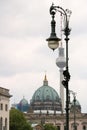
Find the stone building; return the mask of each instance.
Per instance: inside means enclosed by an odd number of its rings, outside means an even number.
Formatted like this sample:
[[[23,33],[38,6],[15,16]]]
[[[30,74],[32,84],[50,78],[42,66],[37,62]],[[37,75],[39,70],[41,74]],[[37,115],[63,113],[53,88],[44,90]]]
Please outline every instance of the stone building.
[[[22,109],[19,110],[23,110],[23,107],[27,106],[28,106],[28,110],[29,111],[24,112],[24,114],[27,120],[32,124],[43,125],[47,123],[52,124],[56,126],[57,126],[58,130],[66,130],[66,113],[62,111],[62,103],[60,98],[58,94],[55,89],[51,87],[48,85],[48,81],[46,75],[45,75],[43,83],[43,85],[36,90],[33,95],[30,101],[29,107],[27,104],[27,103],[26,99],[22,99]],[[87,113],[82,113],[81,110],[81,106],[78,100],[76,99],[75,103],[74,100],[71,103],[69,114],[69,130],[87,130]],[[20,102],[19,103],[20,105]]]
[[[9,130],[9,98],[12,96],[9,94],[9,90],[5,88],[0,87],[0,130]]]
[[[58,113],[54,114],[48,113],[26,113],[25,116],[29,122],[33,123],[32,124],[36,123],[34,124],[48,124],[46,123],[52,124],[56,126],[57,126],[58,130],[66,130],[66,114],[64,113]],[[75,130],[87,130],[87,114],[85,113],[77,112],[75,116],[75,123],[74,120],[74,112],[70,112],[69,117],[69,130],[74,130],[74,127],[76,128]]]
[[[28,112],[24,114],[26,115],[24,116],[28,119],[27,120],[33,124],[35,123],[36,124],[45,124],[47,123],[52,124],[57,126],[58,130],[66,130],[66,116],[65,112],[62,112],[61,100],[59,96],[55,90],[51,87],[48,84],[48,80],[47,82],[46,74],[43,82],[43,86],[42,86],[35,91],[30,102],[30,108]],[[71,103],[69,115],[69,130],[74,130],[75,127],[75,130],[87,130],[87,114],[85,113],[81,113],[81,106],[78,100],[76,98],[75,105],[74,103],[74,99]]]

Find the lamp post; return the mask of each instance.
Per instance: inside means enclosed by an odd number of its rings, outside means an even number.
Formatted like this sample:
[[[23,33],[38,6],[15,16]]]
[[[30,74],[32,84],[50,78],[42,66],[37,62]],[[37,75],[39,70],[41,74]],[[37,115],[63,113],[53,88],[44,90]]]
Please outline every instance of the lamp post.
[[[66,89],[66,130],[69,130],[69,84],[68,86],[70,78],[68,63],[68,58],[69,60],[68,55],[68,43],[69,39],[68,37],[70,34],[71,29],[69,27],[69,19],[71,12],[71,11],[67,9],[65,11],[62,7],[58,6],[54,6],[54,4],[52,4],[52,6],[50,8],[50,15],[52,16],[51,27],[51,33],[49,38],[47,39],[49,48],[51,48],[53,51],[58,48],[59,44],[59,42],[61,39],[56,36],[55,28],[56,22],[54,19],[55,17],[56,12],[57,12],[61,13],[64,17],[64,26],[65,24],[64,28],[63,32],[64,31],[66,46],[66,69],[63,71],[64,79],[62,82],[62,83]]]
[[[74,130],[76,130],[76,96],[74,94]]]
[[[74,110],[73,108],[74,116],[74,123],[73,127],[74,125],[74,130],[76,130],[76,93],[71,90],[69,90],[70,94],[71,92],[73,96],[73,102]]]

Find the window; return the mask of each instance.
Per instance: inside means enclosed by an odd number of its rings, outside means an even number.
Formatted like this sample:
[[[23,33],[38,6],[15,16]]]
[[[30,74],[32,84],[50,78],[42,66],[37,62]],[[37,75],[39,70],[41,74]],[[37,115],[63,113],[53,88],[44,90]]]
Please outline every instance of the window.
[[[64,126],[64,130],[66,130],[66,126]]]
[[[77,130],[77,126],[75,126],[77,125],[73,126],[73,130]]]
[[[3,104],[1,102],[0,106],[0,110],[3,110]]]
[[[0,130],[2,130],[2,129],[3,123],[2,125],[3,121],[2,116],[0,119]]]
[[[7,130],[7,118],[5,118],[5,130]]]
[[[57,126],[57,130],[60,130],[60,126]]]
[[[86,127],[87,126],[83,125],[83,130],[86,130]]]
[[[6,103],[5,105],[5,111],[9,110],[8,109],[8,105]]]

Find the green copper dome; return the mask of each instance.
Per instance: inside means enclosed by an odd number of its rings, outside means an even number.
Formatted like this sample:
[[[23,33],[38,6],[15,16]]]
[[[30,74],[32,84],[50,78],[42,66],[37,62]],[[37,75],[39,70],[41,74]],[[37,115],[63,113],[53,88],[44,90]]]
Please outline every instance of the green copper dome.
[[[23,97],[23,98],[19,103],[17,106],[18,109],[23,112],[27,112],[29,108],[29,105],[27,100]]]
[[[47,82],[46,74],[43,82],[43,86],[42,86],[36,90],[32,97],[31,102],[32,103],[30,103],[33,109],[36,110],[43,110],[47,109],[48,111],[48,109],[53,110],[60,110],[61,108],[61,101],[58,94],[55,90],[56,89],[54,89],[48,85],[48,80]]]
[[[28,104],[28,102],[23,96],[23,98],[20,102],[20,104],[24,105]]]
[[[72,101],[70,110],[72,113],[75,109],[76,112],[81,112],[81,106],[78,100],[76,99]]]
[[[80,104],[78,100],[76,99],[75,105],[78,106],[80,106]],[[74,99],[72,102],[72,106],[74,106]]]

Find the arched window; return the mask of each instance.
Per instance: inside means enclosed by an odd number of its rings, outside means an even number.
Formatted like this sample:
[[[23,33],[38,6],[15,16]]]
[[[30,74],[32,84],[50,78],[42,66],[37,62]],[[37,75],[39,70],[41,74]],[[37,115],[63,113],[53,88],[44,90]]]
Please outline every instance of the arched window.
[[[83,125],[83,130],[86,130],[86,125]]]
[[[74,124],[73,122],[72,126],[72,130],[77,130],[79,124],[77,123]]]
[[[60,126],[57,126],[57,130],[60,130]]]
[[[0,121],[0,130],[2,130],[3,124],[3,118],[1,116]]]
[[[9,105],[5,104],[5,111],[8,111],[8,106]]]
[[[77,130],[77,126],[74,126],[73,129]]]
[[[5,118],[5,130],[7,130],[7,118]]]
[[[64,125],[64,130],[66,130],[66,125]]]

